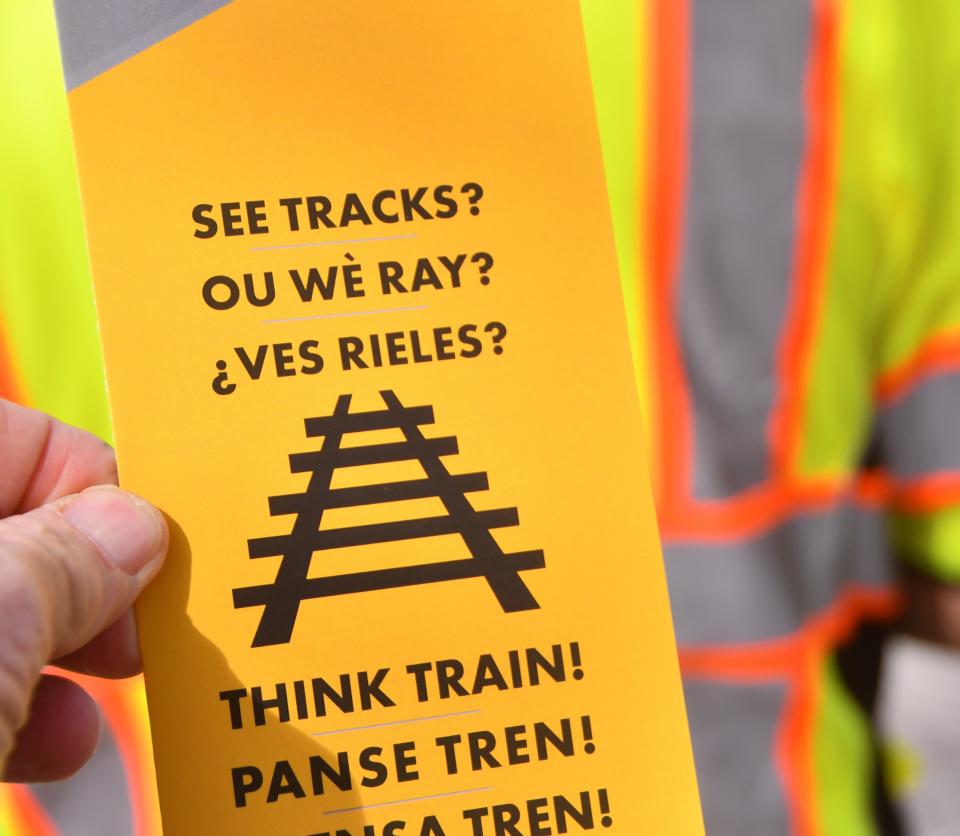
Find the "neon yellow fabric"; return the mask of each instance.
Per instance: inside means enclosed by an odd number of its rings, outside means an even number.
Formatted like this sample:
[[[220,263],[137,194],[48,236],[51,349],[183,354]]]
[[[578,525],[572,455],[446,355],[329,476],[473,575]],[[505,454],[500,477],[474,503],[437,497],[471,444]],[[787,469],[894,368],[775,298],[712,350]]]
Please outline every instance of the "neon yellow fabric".
[[[903,362],[933,334],[960,329],[960,250],[957,246],[957,231],[960,227],[960,157],[957,153],[957,137],[960,133],[960,57],[952,37],[960,25],[960,6],[947,0],[923,3],[894,3],[897,12],[890,35],[895,70],[890,71],[883,97],[899,154],[891,147],[887,187],[892,196],[886,202],[885,227],[897,224],[901,240],[899,257],[880,283],[879,313],[882,336],[879,372]],[[878,0],[864,3],[850,2],[865,19],[892,5]]]
[[[960,328],[960,250],[955,243],[960,225],[960,157],[956,153],[956,138],[960,133],[960,54],[949,39],[960,26],[960,5],[944,0],[920,4],[882,0],[843,0],[839,179],[827,283],[809,390],[800,472],[813,477],[843,477],[854,469],[868,433],[872,408],[872,384],[878,375],[908,359],[930,336]]]
[[[650,386],[647,337],[644,332],[647,321],[647,295],[642,267],[646,263],[638,230],[644,228],[641,216],[645,208],[637,197],[645,193],[643,184],[646,136],[643,124],[646,106],[646,63],[639,58],[639,45],[646,42],[647,18],[645,4],[632,0],[581,0],[581,4],[593,83],[610,202],[633,357],[645,426],[650,427]]]
[[[0,317],[25,401],[68,422],[109,438],[110,428],[73,152],[58,53],[52,3],[45,0],[11,0],[0,4],[0,180]],[[0,790],[0,836],[36,836],[24,830],[12,808],[12,794]],[[104,793],[124,790],[111,786]]]
[[[878,226],[877,208],[896,214],[899,201],[897,191],[877,186],[900,154],[900,146],[885,123],[890,113],[876,92],[888,85],[894,37],[889,14],[875,15],[869,26],[856,26],[862,5],[877,11],[872,0],[859,4],[844,3],[841,45],[839,136],[837,194],[825,295],[809,387],[800,470],[807,477],[845,478],[857,466],[853,452],[863,447],[871,419],[872,315],[876,277],[904,247],[898,241],[903,229],[895,223],[888,231]],[[845,416],[843,423],[835,420],[838,413]]]
[[[823,667],[820,679],[821,700],[814,737],[815,792],[819,807],[819,832],[824,836],[871,836],[875,834],[871,805],[872,754],[870,748],[868,723],[843,686],[835,660],[831,657]]]
[[[14,0],[0,4],[0,91],[0,273],[0,309],[19,376],[31,405],[108,438],[110,429],[73,153],[57,45],[52,3]]]

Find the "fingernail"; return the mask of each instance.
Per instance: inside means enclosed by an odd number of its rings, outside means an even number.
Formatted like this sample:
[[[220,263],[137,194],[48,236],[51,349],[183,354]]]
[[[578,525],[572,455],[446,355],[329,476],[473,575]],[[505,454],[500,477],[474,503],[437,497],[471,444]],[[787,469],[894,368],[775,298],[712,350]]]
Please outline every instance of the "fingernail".
[[[62,515],[94,542],[108,562],[130,575],[136,575],[160,557],[165,538],[165,525],[158,511],[142,500],[114,487],[104,486],[88,489],[68,502],[61,511]]]

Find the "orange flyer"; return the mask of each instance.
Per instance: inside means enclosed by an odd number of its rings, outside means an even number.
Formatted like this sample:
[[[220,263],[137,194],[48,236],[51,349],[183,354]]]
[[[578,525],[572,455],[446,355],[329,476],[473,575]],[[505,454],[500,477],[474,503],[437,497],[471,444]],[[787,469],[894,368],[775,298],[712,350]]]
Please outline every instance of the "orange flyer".
[[[701,834],[702,827],[619,280],[580,10],[576,0],[525,3],[373,0],[173,0],[167,3],[58,0],[58,19],[123,485],[162,507],[174,532],[168,564],[137,607],[165,834],[313,836],[545,836],[596,831],[620,834]]]

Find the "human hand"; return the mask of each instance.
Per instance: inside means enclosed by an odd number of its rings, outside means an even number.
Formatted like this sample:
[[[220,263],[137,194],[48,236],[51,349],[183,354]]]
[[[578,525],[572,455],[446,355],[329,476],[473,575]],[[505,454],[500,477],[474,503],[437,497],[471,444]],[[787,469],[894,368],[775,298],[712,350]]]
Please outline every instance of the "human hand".
[[[77,685],[66,678],[41,674],[47,663],[86,674],[116,678],[139,673],[140,663],[132,603],[161,566],[169,538],[163,516],[142,500],[118,489],[114,451],[90,434],[0,399],[0,777],[17,782],[53,780],[71,775],[92,755],[99,737],[99,715],[91,698]]]

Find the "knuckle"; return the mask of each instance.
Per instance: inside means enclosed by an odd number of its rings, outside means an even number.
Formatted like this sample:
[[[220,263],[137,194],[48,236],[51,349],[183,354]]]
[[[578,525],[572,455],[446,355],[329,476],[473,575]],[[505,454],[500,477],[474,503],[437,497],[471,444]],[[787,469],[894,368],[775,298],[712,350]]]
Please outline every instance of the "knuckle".
[[[0,655],[0,773],[14,745],[17,732],[26,723],[33,685],[39,674],[25,675],[25,665],[6,664]]]
[[[42,639],[42,627],[48,619],[43,618],[50,606],[39,578],[38,565],[43,558],[42,550],[28,532],[17,526],[5,524],[0,535],[0,615],[5,623],[5,638],[8,642],[18,636],[32,636]]]
[[[106,572],[92,544],[77,535],[65,520],[52,511],[41,511],[5,520],[0,527],[0,624],[7,638],[16,634],[46,661],[65,639],[89,633],[102,619],[106,593]]]
[[[6,538],[0,538],[0,630],[3,639],[0,643],[0,765],[4,761],[13,745],[16,733],[26,720],[31,691],[50,652],[52,645],[52,632],[48,615],[49,606],[41,594],[28,561],[14,557],[7,547]]]
[[[0,754],[6,745],[11,744],[16,732],[26,720],[33,687],[41,674],[44,662],[43,647],[46,643],[41,631],[9,631],[0,647]]]

